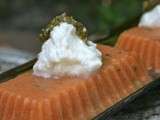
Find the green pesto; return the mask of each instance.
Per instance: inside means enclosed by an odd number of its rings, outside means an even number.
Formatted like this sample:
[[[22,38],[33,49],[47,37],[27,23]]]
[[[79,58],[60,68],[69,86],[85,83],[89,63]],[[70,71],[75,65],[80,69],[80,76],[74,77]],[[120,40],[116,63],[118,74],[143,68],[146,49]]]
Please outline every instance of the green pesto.
[[[64,13],[61,15],[57,16],[51,20],[47,26],[43,29],[42,30],[39,36],[39,39],[43,42],[47,40],[49,38],[50,34],[50,33],[54,27],[58,25],[62,22],[66,22],[70,24],[73,24],[76,29],[76,33],[82,40],[86,41],[87,39],[87,30],[82,23],[81,23],[77,21],[71,16],[66,16],[66,14]]]

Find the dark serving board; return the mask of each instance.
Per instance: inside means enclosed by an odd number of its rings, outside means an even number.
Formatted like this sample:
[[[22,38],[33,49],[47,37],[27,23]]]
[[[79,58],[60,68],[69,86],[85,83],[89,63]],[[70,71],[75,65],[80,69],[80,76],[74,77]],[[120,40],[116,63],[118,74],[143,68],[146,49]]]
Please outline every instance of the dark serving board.
[[[158,78],[147,85],[138,90],[130,95],[124,99],[123,99],[116,104],[109,108],[107,110],[100,114],[92,120],[104,120],[109,119],[107,120],[111,119],[112,115],[113,115],[117,112],[121,110],[121,109],[125,107],[135,100],[136,98],[141,96],[143,95],[153,88],[154,88],[160,85],[160,77]]]

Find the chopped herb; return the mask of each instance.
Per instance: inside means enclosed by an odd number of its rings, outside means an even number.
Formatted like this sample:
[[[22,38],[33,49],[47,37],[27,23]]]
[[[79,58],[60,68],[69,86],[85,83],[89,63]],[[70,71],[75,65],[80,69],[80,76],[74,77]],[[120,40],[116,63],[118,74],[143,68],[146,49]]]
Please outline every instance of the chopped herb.
[[[120,68],[115,69],[118,71],[121,71]]]
[[[110,55],[111,54],[107,53],[104,55],[109,57]]]
[[[40,32],[39,39],[43,42],[45,41],[49,38],[50,34],[50,33],[54,27],[58,25],[62,22],[66,22],[70,24],[73,24],[76,29],[76,33],[82,40],[86,41],[87,39],[87,30],[82,23],[79,22],[75,20],[72,16],[68,16],[64,13],[61,15],[57,16],[51,20],[47,26],[45,27],[47,28],[42,29],[41,34]]]
[[[134,71],[137,71],[137,67],[134,65],[132,66]]]

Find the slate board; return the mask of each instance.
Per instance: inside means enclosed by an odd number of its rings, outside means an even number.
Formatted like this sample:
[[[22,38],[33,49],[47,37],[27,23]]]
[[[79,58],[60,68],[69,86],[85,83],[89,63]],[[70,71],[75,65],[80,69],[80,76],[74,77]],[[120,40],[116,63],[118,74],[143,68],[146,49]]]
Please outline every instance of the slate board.
[[[160,85],[158,86],[157,87],[150,90],[145,94],[139,97],[134,101],[118,112],[112,116],[110,120],[160,120]]]

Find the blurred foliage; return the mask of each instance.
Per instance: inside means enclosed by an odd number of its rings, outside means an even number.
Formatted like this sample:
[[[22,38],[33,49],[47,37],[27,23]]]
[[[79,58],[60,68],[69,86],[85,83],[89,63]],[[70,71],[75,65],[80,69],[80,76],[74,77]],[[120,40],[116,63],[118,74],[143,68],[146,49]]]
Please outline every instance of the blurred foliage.
[[[137,14],[139,14],[142,10],[142,1],[140,0],[119,0],[114,2],[111,2],[113,3],[109,5],[105,4],[107,5],[102,4],[102,5],[98,7],[99,13],[99,23],[98,21],[99,25],[98,26],[100,31],[102,31],[102,32],[106,30],[106,28],[110,29],[119,25],[123,23],[127,20],[133,17],[137,16]]]
[[[0,0],[0,28],[3,29],[31,30],[37,32],[41,29],[40,28],[47,24],[48,21],[54,16],[62,13],[65,12],[73,16],[84,23],[89,29],[90,33],[106,33],[112,28],[117,26],[125,21],[130,18],[137,15],[137,14],[143,10],[142,7],[143,0],[42,0],[13,0],[15,1],[9,0]]]
[[[114,46],[117,40],[118,36],[119,35],[115,35],[111,37],[106,40],[102,41],[101,44],[106,44],[107,45]]]

